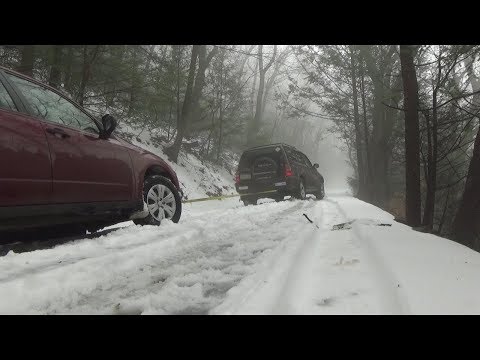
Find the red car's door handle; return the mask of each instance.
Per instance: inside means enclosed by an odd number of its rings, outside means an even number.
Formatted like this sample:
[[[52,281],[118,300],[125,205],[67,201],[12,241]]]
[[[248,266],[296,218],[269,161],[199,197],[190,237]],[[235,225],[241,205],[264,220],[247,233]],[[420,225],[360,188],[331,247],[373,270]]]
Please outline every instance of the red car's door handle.
[[[57,137],[66,138],[70,137],[70,135],[66,132],[63,130],[59,128],[47,128],[46,131],[51,134],[57,136]]]

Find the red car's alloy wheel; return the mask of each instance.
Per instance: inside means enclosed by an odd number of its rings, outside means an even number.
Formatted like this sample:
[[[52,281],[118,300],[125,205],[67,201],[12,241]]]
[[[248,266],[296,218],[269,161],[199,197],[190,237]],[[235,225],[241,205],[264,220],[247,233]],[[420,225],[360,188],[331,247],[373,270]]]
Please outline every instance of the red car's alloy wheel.
[[[147,194],[147,207],[150,215],[160,222],[164,219],[172,219],[176,211],[176,202],[175,197],[172,191],[166,186],[161,184],[157,184],[150,188]]]

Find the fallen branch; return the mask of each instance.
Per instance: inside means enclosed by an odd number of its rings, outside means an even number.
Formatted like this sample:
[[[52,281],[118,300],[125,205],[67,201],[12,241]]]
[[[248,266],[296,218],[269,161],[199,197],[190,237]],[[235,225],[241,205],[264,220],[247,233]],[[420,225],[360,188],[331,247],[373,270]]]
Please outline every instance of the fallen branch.
[[[305,216],[305,217],[309,222],[313,224],[318,228],[319,228],[318,225],[316,225],[304,212],[303,216]]]

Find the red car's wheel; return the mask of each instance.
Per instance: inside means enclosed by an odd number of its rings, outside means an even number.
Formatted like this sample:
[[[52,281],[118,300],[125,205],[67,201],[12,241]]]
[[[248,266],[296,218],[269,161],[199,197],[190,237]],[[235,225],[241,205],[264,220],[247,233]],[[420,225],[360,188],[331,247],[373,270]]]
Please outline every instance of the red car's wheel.
[[[180,194],[174,184],[168,179],[159,175],[154,175],[147,178],[144,183],[144,200],[147,206],[148,214],[145,218],[133,220],[136,224],[145,225],[160,225],[163,219],[168,219],[176,223],[179,221],[181,214],[182,206]]]

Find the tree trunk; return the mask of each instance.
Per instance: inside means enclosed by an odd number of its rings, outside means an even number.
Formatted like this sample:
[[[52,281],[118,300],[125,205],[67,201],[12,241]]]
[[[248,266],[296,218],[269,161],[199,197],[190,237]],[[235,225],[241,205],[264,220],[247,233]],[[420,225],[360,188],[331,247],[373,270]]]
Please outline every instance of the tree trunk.
[[[420,180],[420,146],[419,129],[418,106],[418,87],[417,80],[413,58],[413,50],[411,46],[405,45],[400,45],[400,53],[401,69],[403,84],[405,116],[405,153],[406,163],[405,167],[406,181],[406,221],[409,226],[416,227],[421,224],[421,203]]]
[[[82,77],[77,98],[78,103],[83,106],[85,94],[86,87],[91,75],[91,68],[95,60],[97,55],[101,45],[94,46],[96,47],[92,50],[92,54],[89,57],[88,46],[89,45],[85,45],[83,49],[83,58]]]
[[[369,140],[369,134],[367,117],[366,100],[366,95],[364,81],[363,58],[362,63],[360,67],[361,91],[362,102],[363,116],[363,124],[365,152],[366,160],[365,181],[367,194],[366,195],[366,201],[372,201],[373,196],[372,193],[372,177],[373,179],[372,170],[372,165],[370,153]]]
[[[32,77],[33,76],[34,54],[34,45],[25,45],[21,47],[21,59],[19,67],[18,65],[17,71],[24,74]]]
[[[373,85],[373,94],[374,96],[373,103],[372,124],[373,126],[371,148],[372,162],[372,186],[374,190],[372,194],[372,202],[376,205],[383,207],[386,201],[386,187],[384,175],[384,153],[385,149],[382,143],[383,135],[383,109],[384,105],[382,104],[383,96],[383,84],[379,83],[379,73],[376,67],[376,65],[368,49],[364,49],[364,53],[371,56],[365,58],[369,77],[371,78]]]
[[[86,44],[83,48],[83,60],[82,77],[79,90],[78,92],[77,99],[78,103],[83,106],[84,95],[87,82],[90,75],[90,65],[88,59],[88,47]]]
[[[384,107],[382,103],[384,96],[384,92],[380,85],[378,85],[374,92],[373,126],[372,153],[372,180],[374,191],[372,201],[378,206],[382,208],[386,206],[388,194],[387,164],[388,148],[384,130],[385,126]]]
[[[441,235],[442,233],[442,229],[445,221],[445,217],[449,203],[449,199],[451,188],[448,188],[445,200],[444,207],[441,218],[440,219],[438,227],[438,235],[442,236]]]
[[[263,45],[259,45],[258,56],[259,56],[258,60],[259,68],[259,84],[256,101],[255,114],[250,125],[247,140],[250,146],[254,144],[254,139],[257,134],[259,127],[261,119],[261,113],[262,101],[265,83],[265,74],[263,71]]]
[[[273,73],[267,81],[264,94],[262,101],[262,105],[261,109],[262,115],[263,116],[271,89],[272,89],[276,78],[278,73],[278,66],[275,66]]]
[[[262,116],[264,112],[267,104],[270,93],[273,88],[276,79],[279,73],[280,69],[283,64],[284,60],[287,58],[290,53],[291,52],[287,49],[280,54],[275,62],[274,68],[272,74],[268,79],[265,88],[265,92],[263,97],[262,112]]]
[[[255,62],[254,75],[254,77],[252,89],[250,97],[250,118],[251,116],[250,122],[254,120],[253,119],[255,114],[254,112],[255,108],[255,96],[256,86],[258,74],[258,62],[259,61]]]
[[[138,87],[136,70],[138,66],[137,60],[138,58],[138,47],[133,45],[132,50],[133,76],[131,82],[130,81],[129,98],[128,109],[127,113],[127,117],[131,117],[133,115],[135,108]],[[146,69],[145,72],[149,72]]]
[[[225,79],[224,72],[224,68],[225,52],[223,51],[222,53],[220,67],[220,90],[219,122],[219,133],[217,151],[217,162],[219,162],[221,155],[223,143],[223,134],[224,102],[225,94],[224,87]]]
[[[478,131],[475,140],[472,157],[470,163],[464,191],[461,202],[453,223],[453,239],[480,252],[480,122],[478,122]],[[472,60],[466,66],[470,83],[473,91],[480,90],[480,81],[475,75],[472,67],[473,63],[473,59],[469,59]],[[476,94],[472,102],[475,106],[480,106],[480,95]]]
[[[279,117],[277,113],[277,115],[275,118],[270,138],[270,141],[273,142],[275,138],[275,133],[277,128],[282,124],[284,116],[284,112],[285,111],[281,110]],[[318,142],[317,143],[318,145]]]
[[[56,88],[59,88],[61,83],[61,68],[62,58],[63,46],[59,45],[54,45],[53,54],[53,59],[50,72],[49,81],[49,85]]]
[[[180,48],[177,48],[178,52],[177,54],[177,58],[176,77],[177,75],[176,82],[176,115],[177,125],[180,120],[181,116],[180,88],[181,86],[180,82],[181,62],[181,55],[179,49]]]
[[[223,118],[224,114],[223,103],[223,99],[221,98],[220,100],[219,119],[219,135],[218,139],[217,156],[217,163],[220,159],[223,143]],[[223,96],[223,91],[222,93],[221,97],[222,96]]]
[[[354,58],[354,47],[350,45],[350,63],[351,69],[350,69],[352,92],[353,97],[354,115],[355,137],[356,160],[357,164],[358,178],[358,182],[359,186],[357,195],[359,199],[366,200],[365,177],[364,169],[364,165],[362,147],[362,137],[360,125],[360,117],[358,103],[357,77],[356,70],[357,65]]]
[[[385,59],[379,64],[377,64],[372,54],[372,46],[362,46],[361,48],[367,69],[368,74],[372,81],[373,87],[374,102],[373,111],[373,133],[371,146],[372,164],[372,187],[374,190],[372,194],[372,202],[381,208],[385,208],[387,204],[389,192],[389,186],[388,169],[390,161],[390,149],[389,144],[392,128],[390,120],[386,115],[385,105],[382,103],[386,97],[386,89],[384,84],[386,71],[391,65],[395,48],[393,46],[389,46],[385,55]]]
[[[433,97],[432,122],[431,129],[429,124],[430,122],[428,116],[427,119],[428,153],[427,157],[428,161],[427,170],[428,168],[427,186],[427,190],[423,220],[423,224],[430,232],[433,228],[433,224],[435,208],[436,186],[438,142],[438,126],[437,103],[437,92],[434,90]]]
[[[243,76],[245,64],[246,64],[249,58],[249,55],[255,46],[256,45],[251,45],[247,51],[247,53],[242,60],[240,65],[238,75],[240,79]]]
[[[72,73],[73,53],[73,46],[69,44],[65,63],[65,75],[64,86],[66,91],[71,95],[72,93],[72,89],[71,85],[72,79]]]
[[[191,130],[197,128],[196,124],[199,120],[201,116],[200,111],[200,102],[202,95],[202,91],[205,85],[205,74],[208,67],[213,57],[218,52],[218,48],[215,46],[210,52],[207,57],[206,45],[198,45],[198,70],[195,79],[192,94],[192,98],[191,115],[189,120],[186,124],[185,136],[189,136]]]
[[[480,252],[480,125],[475,140],[472,159],[471,159],[464,191],[460,205],[453,224],[453,236],[455,240]]]
[[[171,161],[176,162],[178,161],[178,156],[185,133],[186,127],[186,123],[189,119],[192,102],[192,97],[194,78],[195,78],[196,64],[198,56],[198,45],[193,45],[187,83],[187,86],[183,103],[181,116],[177,120],[177,131],[174,143],[171,147],[165,149],[165,152]]]
[[[173,107],[173,102],[170,102],[169,113],[168,121],[167,138],[167,142],[171,141],[170,140],[170,133],[172,117]]]

